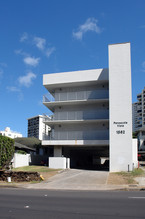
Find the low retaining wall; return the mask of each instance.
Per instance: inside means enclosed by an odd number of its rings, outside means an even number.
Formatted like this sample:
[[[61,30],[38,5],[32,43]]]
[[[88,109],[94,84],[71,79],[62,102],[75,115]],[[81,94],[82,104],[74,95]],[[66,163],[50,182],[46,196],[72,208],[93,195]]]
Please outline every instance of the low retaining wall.
[[[8,171],[0,171],[0,181],[8,181],[8,177],[11,177],[11,181],[14,182],[24,182],[37,181],[41,181],[41,178],[39,173],[37,172],[24,172],[20,171],[18,172]]]

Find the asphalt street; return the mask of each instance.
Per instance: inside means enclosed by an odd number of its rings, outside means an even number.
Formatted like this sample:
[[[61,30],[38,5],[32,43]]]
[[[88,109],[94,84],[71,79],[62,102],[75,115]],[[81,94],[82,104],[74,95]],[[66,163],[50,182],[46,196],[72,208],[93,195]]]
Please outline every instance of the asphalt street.
[[[130,219],[134,218],[136,219],[145,218],[145,191],[134,191],[130,192],[124,191],[98,191],[57,191],[43,190],[17,189],[1,188],[0,193],[0,218],[5,219],[17,219],[17,218],[21,219],[26,218],[24,219],[32,218],[36,219],[40,218],[59,219],[63,218],[84,219],[89,219],[93,218],[104,219],[108,218],[109,219],[117,218],[121,219],[130,218]]]

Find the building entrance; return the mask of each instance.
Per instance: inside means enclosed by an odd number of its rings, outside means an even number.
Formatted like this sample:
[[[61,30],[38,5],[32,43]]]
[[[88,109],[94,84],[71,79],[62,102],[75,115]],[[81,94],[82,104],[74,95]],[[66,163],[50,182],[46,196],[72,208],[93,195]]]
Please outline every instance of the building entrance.
[[[63,153],[64,157],[69,157],[70,159],[70,168],[82,169],[93,170],[109,170],[109,147],[105,146],[101,147],[93,147],[89,146],[91,147],[81,147],[77,148],[71,147],[63,148]]]

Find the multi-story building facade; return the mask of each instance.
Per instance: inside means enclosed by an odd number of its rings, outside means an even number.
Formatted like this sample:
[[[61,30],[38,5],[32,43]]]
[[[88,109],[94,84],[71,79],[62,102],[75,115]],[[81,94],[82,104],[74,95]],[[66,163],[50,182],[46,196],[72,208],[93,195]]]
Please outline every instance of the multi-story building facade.
[[[138,112],[137,114],[138,108],[138,103],[136,102],[132,104],[132,126],[133,132],[135,132],[139,129],[137,127],[138,117]]]
[[[47,74],[43,76],[43,84],[49,92],[48,94],[44,96],[43,103],[47,107],[53,112],[53,117],[44,119],[44,124],[51,126],[51,132],[47,139],[43,139],[42,144],[45,146],[54,148],[54,156],[55,158],[63,156],[70,158],[71,167],[84,168],[96,168],[100,161],[100,157],[108,157],[110,161],[109,168],[111,172],[132,169],[133,163],[132,134],[132,120],[131,97],[131,76],[130,53],[130,43],[126,43],[122,44],[109,45],[109,69],[99,69],[82,71],[68,72],[63,73]]]
[[[69,147],[63,147],[63,156],[67,157],[71,157],[71,167],[91,166],[90,156],[93,156],[94,160],[99,158],[98,154],[99,150],[92,148],[97,145],[103,147],[103,156],[107,156],[108,152],[109,138],[109,94],[107,69],[101,70],[92,70],[81,72],[77,72],[67,73],[61,74],[62,77],[68,74],[69,77],[74,77],[75,81],[71,83],[61,84],[61,87],[59,88],[51,86],[52,91],[49,88],[50,95],[44,98],[44,104],[54,113],[52,118],[45,118],[44,122],[51,127],[51,132],[49,138],[49,145],[59,145],[63,144],[65,145],[69,144]],[[83,80],[83,74],[88,75],[88,79],[85,81],[76,82],[78,73]],[[99,76],[103,70],[104,78],[103,80],[92,80],[92,76],[93,77]],[[78,144],[81,148],[77,148],[77,154],[74,146]],[[88,157],[88,145],[91,149],[90,154]],[[82,160],[79,159],[80,153],[84,155]],[[55,101],[49,102],[50,98],[55,99]],[[58,73],[53,76],[57,77]],[[82,152],[82,147],[84,147],[85,147]],[[61,151],[62,154],[62,148],[59,148]],[[58,146],[57,148],[57,152],[58,154]],[[55,90],[53,94],[53,89]]]
[[[9,137],[13,139],[15,138],[19,138],[22,137],[22,134],[17,132],[12,131],[9,127],[6,127],[4,131],[0,131],[0,135]]]
[[[145,86],[141,93],[137,95],[137,102],[135,103],[133,103],[133,122],[134,126],[133,127],[133,131],[138,133],[139,147],[139,149],[144,150],[145,150]]]
[[[48,126],[44,123],[43,122],[44,118],[48,118],[47,117],[46,115],[39,115],[29,118],[28,119],[28,137],[34,137],[39,139],[40,140],[45,139],[49,134],[50,127]]]
[[[145,127],[145,86],[141,93],[137,95],[137,102],[135,103],[133,103],[133,109],[134,107],[133,113],[133,117],[134,131],[136,131],[143,127]]]

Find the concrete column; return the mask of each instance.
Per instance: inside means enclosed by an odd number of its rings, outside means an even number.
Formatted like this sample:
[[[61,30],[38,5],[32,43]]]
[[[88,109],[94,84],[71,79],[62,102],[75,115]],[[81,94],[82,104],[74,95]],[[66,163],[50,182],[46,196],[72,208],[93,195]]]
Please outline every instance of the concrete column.
[[[70,158],[66,158],[66,168],[68,168],[69,170],[70,166]]]
[[[109,108],[110,130],[110,172],[125,171],[131,171],[133,166],[132,157],[133,157],[132,152],[132,108],[131,85],[131,66],[130,47],[130,43],[119,44],[109,45]]]
[[[137,168],[138,166],[138,152],[137,139],[132,139],[133,155],[133,168]]]
[[[54,157],[62,157],[62,147],[58,146],[54,146]]]
[[[144,146],[144,139],[140,139],[140,148]]]

